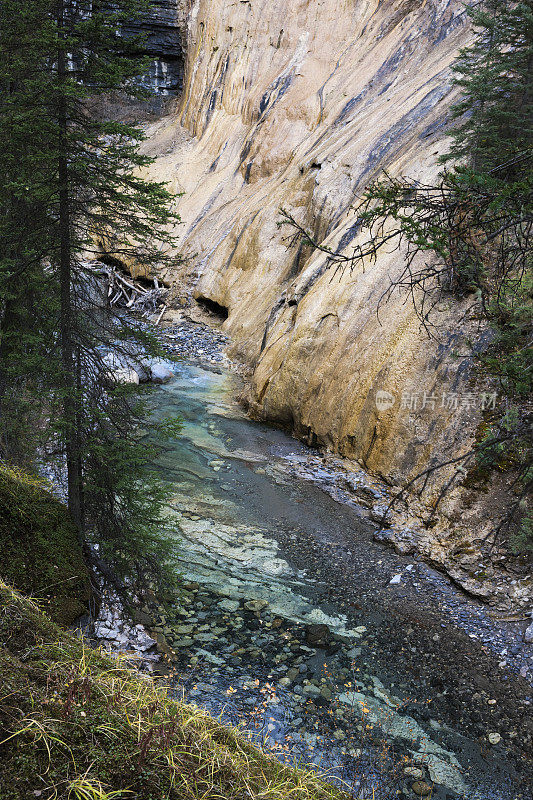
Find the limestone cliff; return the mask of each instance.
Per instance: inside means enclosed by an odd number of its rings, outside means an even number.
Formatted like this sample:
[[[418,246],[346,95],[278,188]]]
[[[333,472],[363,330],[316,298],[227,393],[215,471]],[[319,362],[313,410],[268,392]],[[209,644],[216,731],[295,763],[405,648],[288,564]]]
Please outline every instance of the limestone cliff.
[[[282,206],[327,245],[348,253],[361,239],[354,205],[363,188],[384,169],[429,182],[438,171],[437,158],[446,148],[446,131],[455,91],[451,81],[451,64],[471,35],[461,0],[194,0],[188,16],[187,57],[183,95],[174,112],[151,126],[146,147],[157,159],[154,172],[182,194],[177,206],[184,222],[180,229],[180,251],[187,257],[183,265],[163,277],[174,287],[177,302],[194,306],[194,299],[218,312],[237,356],[247,367],[246,401],[253,415],[287,426],[303,439],[355,460],[393,485],[402,484],[433,464],[467,453],[480,430],[483,383],[479,374],[474,384],[468,361],[460,357],[465,329],[462,306],[452,298],[438,307],[439,338],[427,339],[408,297],[397,293],[379,309],[381,296],[405,266],[401,252],[381,253],[376,260],[338,274],[328,269],[325,257],[294,241],[290,230],[278,226]],[[490,492],[450,489],[439,506],[442,516],[430,527],[416,522],[437,499],[449,476],[441,470],[418,501],[411,497],[407,523],[394,524],[389,539],[402,552],[417,551],[473,593],[500,605],[528,603],[532,592],[526,566],[510,559],[505,547],[488,548],[486,537],[509,502],[509,475],[494,477]]]
[[[219,0],[195,0],[189,15],[186,81],[179,109],[152,127],[148,147],[158,157],[156,172],[184,194],[178,205],[182,216],[181,251],[190,257],[185,269],[166,278],[183,292],[192,285],[195,298],[207,298],[228,311],[224,328],[232,337],[235,354],[251,368],[248,401],[254,414],[288,425],[310,442],[323,444],[397,481],[415,473],[434,457],[466,447],[479,419],[472,400],[460,402],[471,391],[461,364],[450,357],[459,309],[441,307],[445,344],[427,341],[407,297],[396,295],[376,314],[379,298],[403,265],[399,253],[382,254],[378,261],[341,274],[327,270],[324,256],[291,244],[290,231],[278,228],[280,206],[314,229],[325,245],[350,251],[359,236],[353,208],[355,194],[383,169],[429,180],[436,170],[436,156],[445,146],[445,125],[452,94],[449,65],[469,36],[460,0],[253,0],[230,3]],[[378,389],[394,394],[393,407],[379,410],[374,399]],[[442,406],[443,392],[456,394],[459,408]]]

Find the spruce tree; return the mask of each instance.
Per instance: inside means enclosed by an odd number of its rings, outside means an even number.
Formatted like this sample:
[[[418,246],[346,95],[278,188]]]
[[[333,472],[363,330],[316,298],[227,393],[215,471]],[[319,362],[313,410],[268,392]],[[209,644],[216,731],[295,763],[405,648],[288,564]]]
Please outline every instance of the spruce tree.
[[[157,532],[161,487],[146,474],[147,456],[135,442],[135,423],[144,413],[130,389],[114,382],[102,361],[104,347],[157,349],[153,339],[140,328],[119,317],[105,319],[94,305],[84,279],[83,260],[104,248],[106,257],[116,262],[134,260],[146,269],[171,258],[162,251],[174,245],[170,231],[179,220],[172,210],[172,197],[163,183],[146,179],[142,173],[152,161],[138,152],[144,136],[141,126],[104,118],[96,112],[98,98],[116,90],[137,95],[136,80],[145,66],[138,58],[139,42],[121,35],[126,24],[148,7],[144,0],[118,0],[112,4],[99,4],[89,0],[7,0],[1,8],[0,64],[7,54],[12,60],[0,73],[3,84],[10,87],[10,123],[0,127],[1,145],[11,153],[0,201],[7,212],[0,232],[2,243],[13,242],[14,250],[1,263],[3,285],[0,348],[0,374],[14,375],[20,347],[8,352],[18,326],[28,330],[45,381],[39,395],[47,420],[47,436],[66,467],[66,495],[81,538],[99,545],[98,552],[122,572],[154,567],[165,549]],[[30,284],[39,293],[46,325],[43,329],[31,315],[22,289]],[[32,223],[27,231],[20,231],[20,211],[13,202],[21,203]],[[13,54],[13,39],[20,35],[26,46]],[[26,370],[24,393],[36,391]]]
[[[518,171],[524,159],[531,154],[533,141],[533,0],[510,3],[503,0],[485,0],[467,9],[475,34],[473,45],[462,50],[453,67],[456,77],[456,83],[461,89],[461,97],[453,110],[453,118],[457,121],[452,131],[453,144],[443,161],[463,161],[479,174],[495,169],[502,178],[509,179]]]

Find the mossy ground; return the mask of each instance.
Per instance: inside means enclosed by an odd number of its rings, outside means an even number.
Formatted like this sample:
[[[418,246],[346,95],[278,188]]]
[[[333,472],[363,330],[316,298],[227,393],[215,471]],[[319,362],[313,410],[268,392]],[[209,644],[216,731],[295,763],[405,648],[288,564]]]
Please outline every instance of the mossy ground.
[[[0,574],[7,582],[46,605],[47,612],[51,618],[62,624],[69,624],[86,610],[91,595],[88,569],[84,561],[76,530],[65,506],[47,490],[42,482],[24,473],[0,465]]]
[[[36,797],[42,800],[109,800],[114,797],[135,800],[323,800],[346,800],[347,795],[321,781],[314,773],[287,767],[255,748],[235,730],[227,728],[197,708],[174,701],[146,675],[86,646],[83,641],[61,631],[32,604],[0,581],[0,783],[2,800],[19,800]]]

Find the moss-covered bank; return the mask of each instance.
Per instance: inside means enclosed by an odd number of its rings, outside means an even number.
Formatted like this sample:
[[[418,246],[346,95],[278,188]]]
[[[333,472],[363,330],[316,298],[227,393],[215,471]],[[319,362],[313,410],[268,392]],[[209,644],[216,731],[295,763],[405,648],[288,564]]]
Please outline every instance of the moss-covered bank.
[[[0,582],[0,781],[2,800],[19,800],[37,796],[43,800],[109,800],[114,797],[135,800],[319,800],[347,800],[347,796],[306,770],[288,768],[255,748],[234,730],[224,727],[200,709],[174,701],[146,675],[86,646],[83,641],[61,631],[31,603]]]
[[[24,593],[34,597],[45,606],[50,617],[59,623],[67,625],[86,610],[91,594],[89,576],[75,528],[65,506],[49,492],[41,481],[24,473],[0,465],[0,574],[4,580]]]

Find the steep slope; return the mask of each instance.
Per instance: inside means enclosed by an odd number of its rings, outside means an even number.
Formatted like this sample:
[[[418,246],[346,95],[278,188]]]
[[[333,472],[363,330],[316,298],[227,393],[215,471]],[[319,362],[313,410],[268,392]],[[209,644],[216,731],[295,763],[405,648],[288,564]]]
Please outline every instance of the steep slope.
[[[429,180],[434,173],[436,156],[445,146],[444,127],[451,98],[450,63],[468,36],[461,2],[448,0],[255,0],[230,4],[215,0],[196,0],[190,13],[186,83],[180,109],[151,128],[148,149],[158,156],[156,172],[185,194],[180,200],[182,252],[191,257],[182,273],[166,276],[183,294],[192,283],[195,297],[206,298],[229,312],[223,328],[232,336],[235,354],[251,368],[248,401],[253,413],[289,426],[310,443],[322,443],[397,481],[415,473],[433,457],[466,447],[480,417],[462,365],[450,357],[459,308],[441,308],[445,344],[428,342],[407,298],[397,295],[376,314],[380,296],[403,266],[399,253],[382,254],[377,261],[341,274],[326,270],[325,257],[291,243],[290,231],[278,228],[280,206],[289,210],[328,245],[349,251],[359,239],[353,206],[355,194],[383,169]],[[393,407],[379,410],[374,399],[378,389],[394,394]],[[458,399],[448,405],[448,392]]]
[[[89,572],[85,562],[75,527],[65,506],[36,478],[0,465],[0,576],[22,591],[30,594],[44,604],[50,617],[59,624],[68,625],[88,610],[92,596]]]
[[[222,725],[200,709],[173,700],[152,678],[135,670],[124,660],[112,659],[59,629],[28,600],[0,581],[0,734],[1,738],[0,781],[2,800],[74,798],[149,800],[162,797],[171,800],[240,800],[245,797],[251,800],[347,800],[347,794],[321,781],[314,772],[282,766],[276,759],[255,748],[239,733]]]

